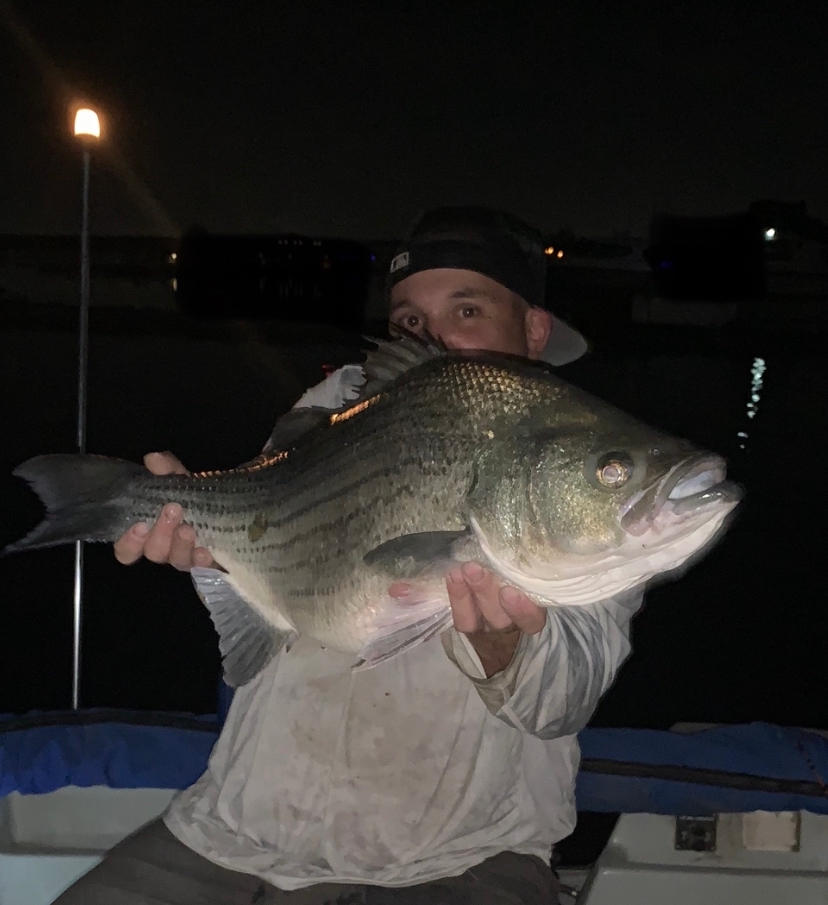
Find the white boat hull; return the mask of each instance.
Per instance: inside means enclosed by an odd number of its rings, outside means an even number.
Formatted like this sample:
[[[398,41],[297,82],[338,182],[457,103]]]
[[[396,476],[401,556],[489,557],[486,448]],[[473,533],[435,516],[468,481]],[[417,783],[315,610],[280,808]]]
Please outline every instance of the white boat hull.
[[[676,850],[676,817],[651,814],[622,814],[606,847],[595,865],[581,870],[561,870],[561,882],[578,890],[577,902],[587,905],[698,905],[780,905],[791,901],[799,905],[828,905],[828,816],[802,811],[776,815],[766,812],[718,815],[715,851]],[[163,789],[117,789],[101,786],[82,788],[71,786],[41,795],[21,795],[15,792],[0,800],[0,905],[46,905],[98,862],[109,848],[164,810],[174,791]]]

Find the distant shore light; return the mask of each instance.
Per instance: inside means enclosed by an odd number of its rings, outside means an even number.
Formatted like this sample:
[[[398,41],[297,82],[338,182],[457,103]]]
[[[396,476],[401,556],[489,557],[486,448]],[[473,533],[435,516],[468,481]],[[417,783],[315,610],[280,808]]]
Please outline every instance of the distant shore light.
[[[100,122],[97,113],[93,110],[89,108],[81,108],[76,111],[74,123],[74,134],[77,136],[90,136],[96,138],[100,138]]]
[[[766,241],[774,241],[776,237],[776,228],[771,227],[764,230],[764,236]]]
[[[564,253],[563,250],[559,250],[556,252],[556,256],[559,260],[560,259],[564,257]]]
[[[555,250],[554,246],[549,246],[544,249],[546,255],[550,256],[554,254]]]

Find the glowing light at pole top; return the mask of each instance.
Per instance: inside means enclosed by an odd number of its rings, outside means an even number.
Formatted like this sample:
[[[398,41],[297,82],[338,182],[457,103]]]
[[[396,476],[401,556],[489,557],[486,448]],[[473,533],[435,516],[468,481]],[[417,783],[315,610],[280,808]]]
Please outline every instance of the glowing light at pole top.
[[[77,136],[88,136],[96,138],[100,138],[100,121],[96,112],[89,108],[80,108],[75,112],[74,127],[74,134]]]

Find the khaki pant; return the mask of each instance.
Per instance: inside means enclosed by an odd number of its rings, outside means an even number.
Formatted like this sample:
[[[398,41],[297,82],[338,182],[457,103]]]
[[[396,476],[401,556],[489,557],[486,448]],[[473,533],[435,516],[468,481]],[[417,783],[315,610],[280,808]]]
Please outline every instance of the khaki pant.
[[[504,852],[490,858],[460,875],[403,888],[345,884],[319,884],[293,891],[283,891],[251,875],[228,870],[200,856],[177,840],[160,819],[152,822],[114,847],[102,862],[62,894],[53,905],[457,905],[549,905],[557,902],[558,881],[549,866],[536,857]]]

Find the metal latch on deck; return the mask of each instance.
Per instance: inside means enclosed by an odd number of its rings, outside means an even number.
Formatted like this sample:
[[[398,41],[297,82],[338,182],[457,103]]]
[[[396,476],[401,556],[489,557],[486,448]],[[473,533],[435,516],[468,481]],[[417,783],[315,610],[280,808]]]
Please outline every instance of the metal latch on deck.
[[[712,852],[716,850],[717,815],[711,816],[676,816],[675,846],[676,851]]]

